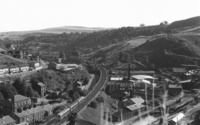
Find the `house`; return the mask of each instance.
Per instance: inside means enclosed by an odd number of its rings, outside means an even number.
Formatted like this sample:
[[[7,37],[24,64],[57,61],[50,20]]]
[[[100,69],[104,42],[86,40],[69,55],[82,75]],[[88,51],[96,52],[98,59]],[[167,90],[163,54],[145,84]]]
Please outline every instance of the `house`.
[[[7,54],[12,56],[16,58],[23,58],[24,53],[23,50],[15,49],[11,49],[13,50],[9,50],[8,49]]]
[[[124,107],[137,104],[141,104],[145,102],[144,99],[140,98],[142,97],[137,96],[133,98],[124,99],[122,102],[123,103],[123,107]]]
[[[30,67],[34,68],[35,69],[41,68],[40,67],[40,63],[36,61],[32,61],[31,63],[30,61]]]
[[[123,77],[121,76],[109,76],[109,81],[119,81],[123,80]]]
[[[13,118],[8,115],[6,116],[5,116],[1,118],[0,119],[0,125],[15,125],[16,123],[16,122]]]
[[[29,67],[30,68],[28,64],[21,64],[20,67],[20,72],[22,72],[29,71]]]
[[[17,124],[25,122],[31,124],[36,123],[34,122],[39,122],[43,121],[46,111],[40,106],[38,106],[38,107],[30,109],[28,109],[19,113],[13,113],[12,116],[16,121]]]
[[[43,107],[47,114],[47,115],[51,115],[52,114],[53,106],[49,104],[45,105]]]
[[[40,95],[43,97],[44,96],[46,91],[46,88],[45,84],[44,84],[41,82],[38,83],[38,84],[40,88]]]
[[[168,124],[171,125],[178,125],[178,121],[179,123],[180,121],[185,115],[182,113],[180,113],[177,115],[170,121],[169,122]]]
[[[176,95],[177,95],[181,93],[182,91],[182,86],[180,85],[173,84],[169,84],[168,87],[168,95],[173,95],[171,96]]]
[[[9,68],[6,66],[0,66],[0,75],[4,75],[9,73]]]
[[[172,75],[173,75],[182,79],[186,79],[186,77],[185,73],[187,72],[186,68],[172,68]]]
[[[144,82],[148,84],[155,83],[157,82],[157,78],[153,77],[154,76],[144,75],[132,75],[132,80],[135,80],[137,83]]]
[[[55,70],[66,71],[74,69],[81,67],[80,66],[76,64],[62,64],[54,62],[50,62],[48,66],[50,68],[54,69]]]
[[[3,108],[3,112],[6,114],[9,114],[15,112],[19,112],[23,110],[24,109],[28,108],[31,104],[31,99],[27,97],[20,95],[15,95],[10,99],[6,99],[2,101],[1,102]]]
[[[45,119],[44,118],[51,114],[52,114],[52,106],[49,104],[41,106],[34,107],[36,108],[27,109],[21,112],[12,113],[11,116],[15,119],[17,124],[32,124],[36,123],[41,122]]]
[[[124,90],[133,90],[134,84],[132,81],[123,80],[121,81],[109,81],[107,82],[107,86],[106,86],[109,93],[111,93],[113,91],[118,90],[118,91],[122,90],[126,91]]]
[[[18,66],[16,66],[12,65],[14,66],[9,66],[9,72],[10,74],[19,73],[20,69]]]
[[[134,117],[137,118],[138,118],[139,111],[140,112],[142,112],[146,110],[146,107],[141,103],[144,103],[144,100],[143,99],[139,97],[134,97],[136,98],[126,99],[121,102],[121,104],[122,106],[120,110],[116,112],[115,111],[112,115],[112,119],[113,121],[111,122],[121,122],[122,120],[126,120]]]

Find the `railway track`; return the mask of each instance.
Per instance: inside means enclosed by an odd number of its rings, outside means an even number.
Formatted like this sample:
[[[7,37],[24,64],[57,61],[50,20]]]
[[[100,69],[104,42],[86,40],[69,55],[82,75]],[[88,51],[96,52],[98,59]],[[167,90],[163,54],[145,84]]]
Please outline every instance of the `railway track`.
[[[103,66],[99,65],[100,72],[100,76],[99,80],[96,85],[95,85],[93,90],[88,93],[85,98],[83,102],[82,100],[81,104],[80,102],[79,105],[72,109],[71,108],[71,112],[77,113],[81,111],[83,108],[84,110],[84,107],[88,105],[90,102],[98,93],[103,87],[106,82],[107,78],[107,74],[106,70]],[[52,119],[47,122],[41,125],[66,125],[68,124],[67,119],[69,118],[65,117],[64,118],[60,120],[56,119],[56,117],[55,115]]]

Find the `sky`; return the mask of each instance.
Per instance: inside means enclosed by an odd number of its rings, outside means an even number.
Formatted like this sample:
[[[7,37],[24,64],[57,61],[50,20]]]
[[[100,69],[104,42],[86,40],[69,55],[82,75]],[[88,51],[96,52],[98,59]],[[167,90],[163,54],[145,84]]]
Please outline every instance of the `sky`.
[[[56,27],[63,26],[78,26],[93,27],[116,28],[126,26],[138,26],[143,23],[146,25],[154,25],[158,24],[163,21],[167,21],[170,23],[174,21],[188,18],[196,16],[200,16],[200,0],[0,0],[0,32],[17,31],[35,30],[40,29]]]

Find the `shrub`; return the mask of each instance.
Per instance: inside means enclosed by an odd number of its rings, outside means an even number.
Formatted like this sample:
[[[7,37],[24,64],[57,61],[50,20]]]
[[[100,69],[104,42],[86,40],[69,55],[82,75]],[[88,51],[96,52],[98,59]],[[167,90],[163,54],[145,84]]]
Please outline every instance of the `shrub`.
[[[96,98],[96,101],[102,103],[104,102],[104,98],[99,96],[99,97]]]
[[[97,105],[97,103],[93,101],[91,101],[89,105],[89,107],[96,109]]]

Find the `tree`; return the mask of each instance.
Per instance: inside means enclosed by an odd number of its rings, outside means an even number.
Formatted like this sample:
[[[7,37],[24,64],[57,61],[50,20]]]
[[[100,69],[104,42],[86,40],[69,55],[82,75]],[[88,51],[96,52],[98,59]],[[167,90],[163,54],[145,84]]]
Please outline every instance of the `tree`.
[[[18,78],[14,81],[13,86],[15,87],[19,94],[24,95],[26,95],[27,86],[25,80],[20,79],[22,78]]]
[[[26,81],[20,78],[18,78],[14,81],[13,86],[15,87],[19,94],[30,97],[38,97],[39,95],[32,87],[30,83],[26,83]]]
[[[144,27],[146,25],[144,24],[140,24],[140,27]]]
[[[100,96],[96,98],[96,102],[97,101],[101,103],[103,103],[104,102],[104,98]]]
[[[97,103],[93,101],[91,101],[89,105],[89,107],[96,109],[97,105]]]
[[[75,125],[76,120],[77,116],[77,113],[73,113],[73,111],[69,116],[70,125]]]
[[[4,100],[4,97],[2,93],[0,91],[0,100]]]
[[[30,85],[28,86],[27,86],[26,90],[26,94],[25,95],[29,97],[39,97],[39,94],[35,91],[33,89]]]
[[[6,83],[5,85],[5,83],[1,83],[0,86],[0,90],[5,99],[7,99],[12,98],[15,94],[16,96],[17,92],[15,88],[16,87],[13,87],[10,83]]]
[[[84,78],[83,80],[83,84],[81,85],[87,85],[89,81],[88,78]]]
[[[161,25],[167,25],[169,23],[166,21],[164,21],[159,24]]]

